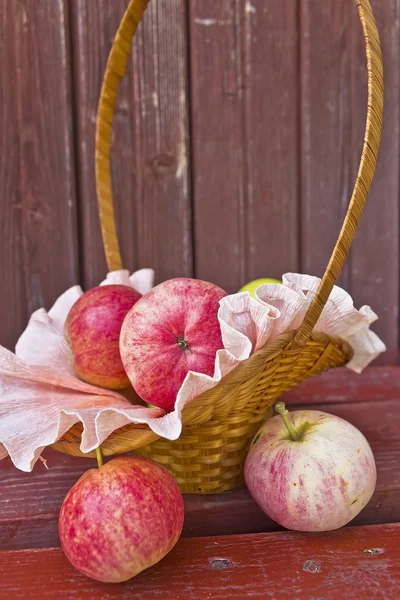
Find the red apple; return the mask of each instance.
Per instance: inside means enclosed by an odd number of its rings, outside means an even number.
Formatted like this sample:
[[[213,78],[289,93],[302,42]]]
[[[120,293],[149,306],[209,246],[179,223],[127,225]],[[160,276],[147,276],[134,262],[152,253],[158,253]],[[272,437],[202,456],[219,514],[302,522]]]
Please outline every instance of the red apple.
[[[283,403],[277,403],[276,408],[281,414],[266,422],[255,436],[245,463],[245,478],[249,491],[262,510],[275,521],[288,529],[313,532],[334,530],[343,526],[354,518],[370,500],[376,486],[376,468],[372,451],[367,441],[360,431],[343,419],[323,412],[312,410],[300,410],[289,414]]]
[[[76,372],[79,378],[91,384],[110,389],[123,389],[131,385],[122,364],[119,348],[119,340],[121,328],[124,318],[135,303],[141,298],[141,294],[132,288],[121,285],[105,285],[93,288],[83,294],[72,307],[67,317],[65,325],[65,336],[71,348]]]
[[[62,547],[68,559],[77,570],[88,577],[105,582],[121,582],[131,578],[161,560],[175,545],[182,531],[184,515],[183,499],[176,482],[164,467],[152,461],[137,457],[120,457],[110,461],[98,469],[92,469],[85,473],[69,491],[62,505],[59,517],[59,534]]]
[[[220,325],[217,316],[220,301],[227,293],[212,283],[186,278],[176,278],[164,282],[154,288],[138,301],[126,317],[121,331],[120,348],[123,365],[135,390],[144,401],[169,411],[173,410],[177,394],[189,370],[213,376],[216,352],[223,347]]]

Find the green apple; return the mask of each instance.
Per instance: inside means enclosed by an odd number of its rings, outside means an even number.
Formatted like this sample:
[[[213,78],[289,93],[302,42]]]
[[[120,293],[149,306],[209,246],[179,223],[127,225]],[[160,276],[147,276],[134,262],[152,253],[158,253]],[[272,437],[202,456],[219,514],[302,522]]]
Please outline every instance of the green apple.
[[[254,298],[256,297],[255,293],[257,288],[263,284],[282,284],[282,281],[276,279],[266,278],[261,278],[259,279],[258,279],[248,283],[239,290],[239,292],[247,292]]]

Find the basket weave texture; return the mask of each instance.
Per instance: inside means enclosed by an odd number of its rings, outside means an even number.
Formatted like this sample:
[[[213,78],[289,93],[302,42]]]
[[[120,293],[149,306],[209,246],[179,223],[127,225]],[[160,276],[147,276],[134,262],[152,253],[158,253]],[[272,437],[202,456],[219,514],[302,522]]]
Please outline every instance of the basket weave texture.
[[[145,425],[130,425],[113,432],[102,445],[104,455],[120,454],[131,450],[164,464],[176,478],[184,493],[212,493],[233,491],[243,484],[243,464],[252,439],[260,425],[269,414],[274,403],[281,394],[311,376],[347,363],[352,355],[352,349],[343,340],[313,330],[342,268],[356,231],[373,178],[380,141],[383,106],[383,84],[382,61],[378,33],[369,0],[355,0],[361,21],[366,50],[368,78],[368,102],[365,137],[359,171],[344,223],[320,286],[299,329],[283,335],[277,340],[267,345],[237,367],[216,386],[198,397],[186,406],[182,413],[183,429],[181,437],[175,441],[162,440]],[[110,167],[110,153],[113,116],[120,79],[125,73],[132,40],[149,0],[131,0],[115,38],[108,60],[99,102],[96,138],[96,176],[100,221],[109,271],[121,269],[122,264],[115,224]],[[74,455],[81,455],[79,448],[82,428],[75,425],[53,448]]]

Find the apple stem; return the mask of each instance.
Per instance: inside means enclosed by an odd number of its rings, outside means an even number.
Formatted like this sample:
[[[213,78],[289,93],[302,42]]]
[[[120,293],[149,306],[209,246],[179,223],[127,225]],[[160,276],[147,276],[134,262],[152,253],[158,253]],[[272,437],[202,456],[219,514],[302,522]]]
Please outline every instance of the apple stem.
[[[101,447],[97,447],[99,448],[96,448],[96,455],[98,466],[98,468],[101,468],[103,465],[103,457],[101,449]]]
[[[185,350],[188,348],[188,344],[186,340],[182,336],[178,338],[177,341],[178,346],[183,350]]]
[[[293,441],[297,441],[301,437],[292,424],[290,420],[289,411],[287,410],[284,402],[278,402],[275,406],[275,410],[279,413],[282,418],[290,437]]]

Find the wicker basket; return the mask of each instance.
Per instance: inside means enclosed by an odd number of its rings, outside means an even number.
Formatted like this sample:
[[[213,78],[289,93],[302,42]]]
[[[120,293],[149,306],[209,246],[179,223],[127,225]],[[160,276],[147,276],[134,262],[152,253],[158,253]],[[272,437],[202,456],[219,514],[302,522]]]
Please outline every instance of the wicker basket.
[[[181,437],[173,442],[159,438],[145,425],[129,425],[114,432],[102,445],[103,454],[110,455],[134,450],[138,454],[149,457],[165,465],[176,478],[184,493],[211,493],[231,491],[243,485],[243,465],[251,440],[278,397],[285,391],[313,375],[344,364],[350,359],[353,350],[342,340],[314,331],[314,327],[338,277],[352,242],[372,182],[380,141],[383,106],[383,81],[381,53],[378,34],[369,0],[356,0],[365,40],[368,72],[368,105],[365,136],[360,166],[349,208],[342,229],[318,291],[302,324],[298,330],[281,336],[277,341],[267,345],[241,364],[215,387],[195,399],[183,410],[183,431]],[[111,50],[102,87],[98,111],[96,141],[96,174],[99,208],[103,239],[109,270],[121,269],[122,265],[115,224],[110,169],[110,151],[113,115],[120,80],[125,72],[132,39],[149,0],[130,0]],[[81,455],[79,447],[82,428],[75,425],[54,447],[58,450],[75,455]]]

